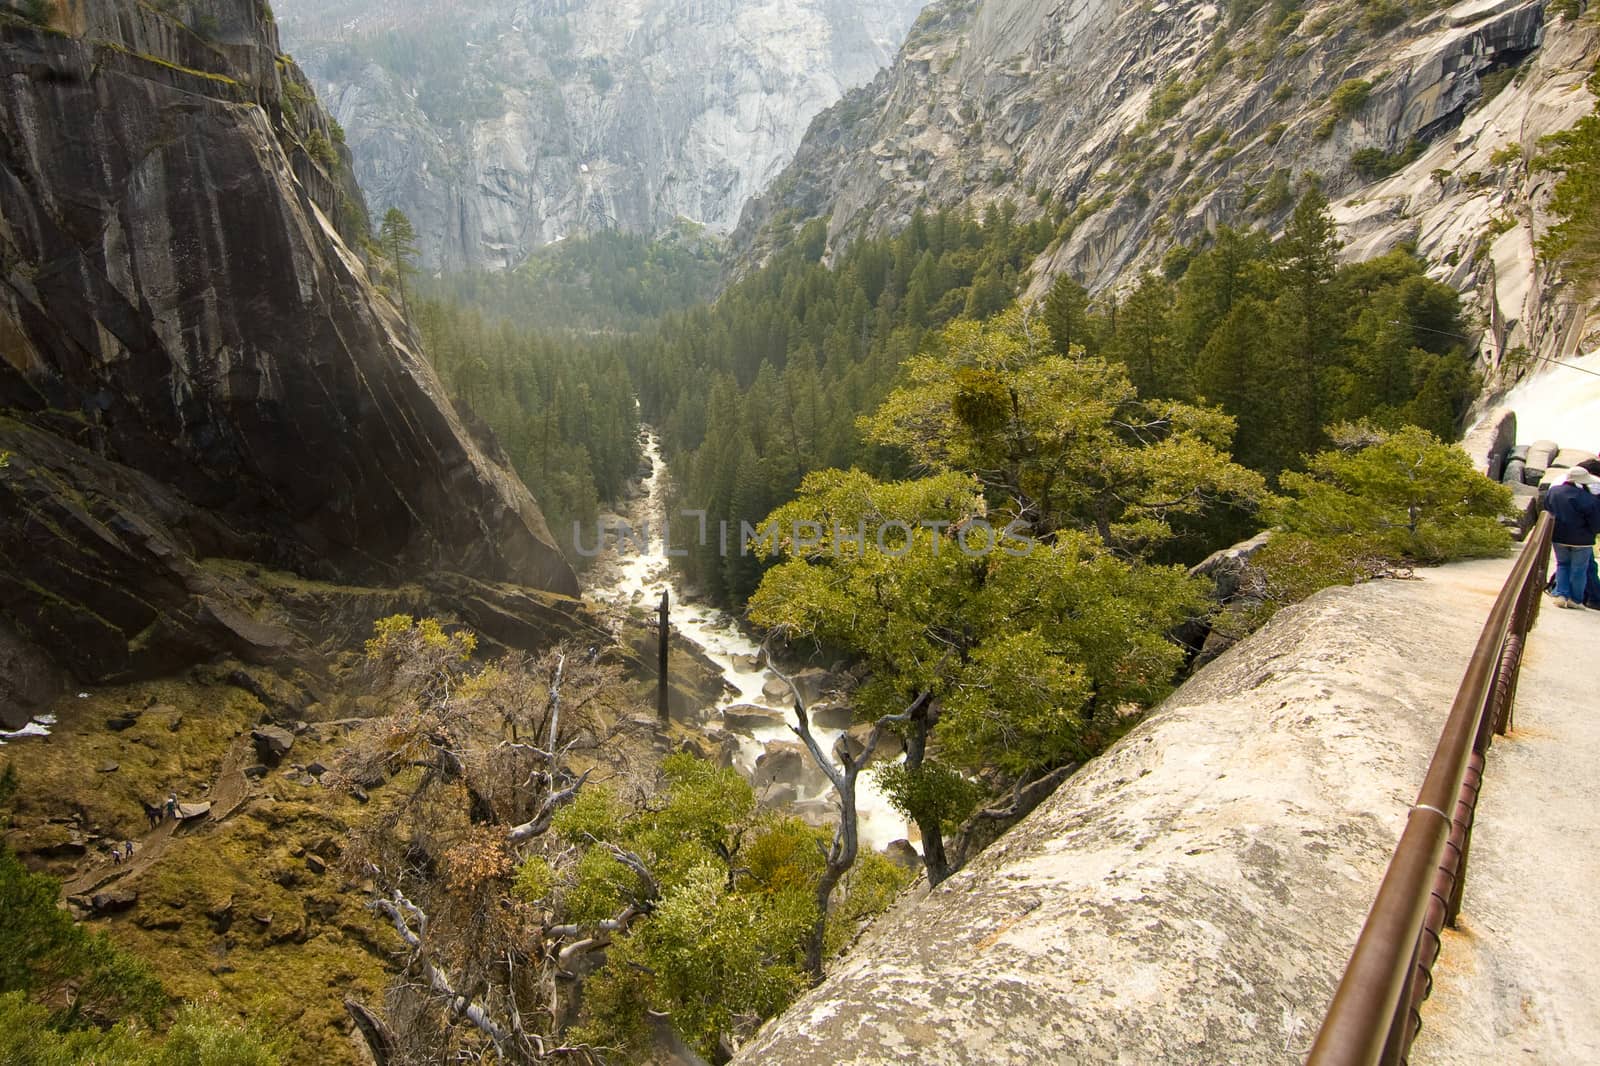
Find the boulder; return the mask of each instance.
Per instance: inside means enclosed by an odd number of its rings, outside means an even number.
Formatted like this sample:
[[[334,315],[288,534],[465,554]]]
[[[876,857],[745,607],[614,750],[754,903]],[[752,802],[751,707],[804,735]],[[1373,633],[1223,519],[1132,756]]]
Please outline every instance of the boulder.
[[[798,788],[792,784],[775,782],[768,784],[757,790],[758,805],[765,809],[787,811],[798,802],[800,793]]]
[[[758,792],[775,783],[792,785],[798,787],[803,781],[806,775],[808,755],[800,743],[793,741],[772,741],[767,744],[763,753],[757,759],[750,783]]]
[[[1596,453],[1573,448],[1563,448],[1556,455],[1551,465],[1567,468],[1576,466],[1583,462],[1597,459]]]
[[[823,701],[809,708],[811,721],[814,725],[827,729],[849,729],[853,723],[853,707],[850,703],[839,701]]]
[[[716,729],[710,729],[697,736],[687,737],[679,743],[679,750],[690,753],[699,758],[716,763],[719,767],[729,768],[734,765],[739,748],[739,740],[729,733]]]
[[[839,679],[828,670],[818,667],[806,667],[794,672],[790,677],[808,707],[820,700],[825,692],[834,691],[840,687]],[[790,688],[782,679],[773,676],[763,685],[763,696],[776,703],[789,704],[793,698]]]
[[[922,862],[921,855],[907,839],[897,839],[889,843],[882,852],[890,861],[907,870],[915,871],[921,868]]]
[[[1509,485],[1523,485],[1526,472],[1526,465],[1525,460],[1518,458],[1512,458],[1506,462],[1501,479],[1502,483]]]
[[[1561,450],[1559,445],[1552,441],[1546,440],[1540,440],[1531,444],[1525,457],[1525,465],[1531,469],[1536,468],[1543,470],[1552,465],[1555,458]]]
[[[137,904],[139,897],[137,891],[125,888],[116,888],[94,893],[90,899],[90,908],[95,915],[104,915],[127,911]]]
[[[119,771],[119,764],[115,762],[105,762],[96,767],[96,773],[108,774]]]
[[[123,732],[136,725],[140,717],[135,711],[111,716],[104,723],[107,729],[114,732]]]
[[[732,732],[753,735],[757,729],[783,728],[788,722],[789,718],[785,712],[770,708],[749,704],[739,704],[725,709],[722,713],[723,727]]]
[[[259,757],[267,765],[275,765],[291,750],[295,742],[295,735],[282,727],[267,725],[253,729],[251,735]]]
[[[851,736],[848,732],[839,734],[832,747],[831,753],[834,760],[841,764],[849,760],[857,758],[864,750],[864,741]]]
[[[785,813],[793,815],[812,827],[827,828],[837,825],[839,808],[831,795],[809,799],[798,799],[790,803]]]
[[[875,752],[875,759],[896,759],[905,753],[904,742],[900,735],[886,728],[880,734]],[[846,735],[850,737],[859,750],[865,743],[873,728],[872,723],[859,723],[850,727]]]
[[[1271,531],[1265,531],[1244,541],[1214,553],[1188,571],[1191,577],[1209,578],[1213,582],[1215,598],[1222,602],[1230,600],[1238,594],[1250,568],[1250,560],[1270,541]]]

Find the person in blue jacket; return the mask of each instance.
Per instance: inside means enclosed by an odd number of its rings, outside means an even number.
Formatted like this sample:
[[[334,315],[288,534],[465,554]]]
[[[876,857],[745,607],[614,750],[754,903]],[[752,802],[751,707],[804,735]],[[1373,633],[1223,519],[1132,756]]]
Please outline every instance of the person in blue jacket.
[[[1588,491],[1596,478],[1580,465],[1569,470],[1563,482],[1553,487],[1547,495],[1544,506],[1554,519],[1553,543],[1556,562],[1556,580],[1553,592],[1557,606],[1582,610],[1597,536],[1600,531],[1600,498]]]

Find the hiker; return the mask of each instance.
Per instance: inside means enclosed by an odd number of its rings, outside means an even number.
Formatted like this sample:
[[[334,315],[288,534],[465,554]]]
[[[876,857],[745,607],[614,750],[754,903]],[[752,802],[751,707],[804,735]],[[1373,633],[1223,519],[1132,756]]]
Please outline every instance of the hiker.
[[[175,793],[170,793],[165,806],[165,815],[175,820],[178,818],[178,802]]]
[[[124,857],[126,861],[132,861],[134,850],[134,843],[130,840],[124,840],[123,847]]]
[[[1596,477],[1581,465],[1570,468],[1561,483],[1553,487],[1546,496],[1544,506],[1554,519],[1553,545],[1556,562],[1556,581],[1552,593],[1558,607],[1583,610],[1594,550],[1596,535],[1600,530],[1600,497],[1590,492],[1589,487],[1596,482]]]
[[[123,861],[122,851],[119,847],[114,845],[111,849],[111,855],[114,865],[120,866]]]
[[[1600,610],[1600,557],[1591,557],[1588,582],[1586,586],[1584,607]],[[1575,465],[1595,476],[1595,481],[1588,486],[1589,493],[1600,496],[1600,458],[1584,460]]]

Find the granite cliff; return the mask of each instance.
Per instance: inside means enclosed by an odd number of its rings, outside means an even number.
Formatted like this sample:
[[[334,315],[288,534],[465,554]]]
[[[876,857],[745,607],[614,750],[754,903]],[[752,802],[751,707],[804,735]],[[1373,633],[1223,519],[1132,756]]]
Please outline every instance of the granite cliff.
[[[381,209],[399,205],[416,223],[425,262],[445,270],[514,267],[532,249],[574,233],[615,228],[651,235],[682,217],[722,232],[732,227],[745,203],[787,163],[811,118],[889,63],[921,0],[799,0],[496,0],[471,6],[422,0],[380,3],[369,0],[279,0],[284,35],[347,133],[362,186]]]
[[[69,676],[84,684],[150,676],[217,653],[270,658],[348,619],[325,601],[298,614],[267,587],[266,574],[306,606],[308,585],[411,588],[399,601],[425,601],[434,593],[508,636],[547,613],[566,615],[577,584],[532,498],[494,446],[468,432],[396,310],[376,295],[338,228],[364,230],[359,199],[332,128],[293,63],[281,54],[271,14],[262,0],[213,0],[155,5],[105,0],[59,0],[0,8],[0,457],[0,662],[7,666],[0,697],[14,719]]]
[[[862,232],[897,231],[919,207],[1016,202],[1023,220],[1044,215],[1056,222],[1058,237],[1034,266],[1032,294],[1038,297],[1055,275],[1070,272],[1095,291],[1126,286],[1176,248],[1224,225],[1277,227],[1308,179],[1320,183],[1343,226],[1348,256],[1365,258],[1408,240],[1432,261],[1434,274],[1468,294],[1488,326],[1481,354],[1491,367],[1520,348],[1542,357],[1571,352],[1584,332],[1584,315],[1557,278],[1534,267],[1530,243],[1549,223],[1543,209],[1554,176],[1529,169],[1541,135],[1568,127],[1593,105],[1581,84],[1593,65],[1597,41],[1592,23],[1549,14],[1543,0],[1471,0],[1453,5],[1082,0],[938,0],[920,16],[893,66],[816,119],[791,164],[746,210],[733,241],[744,265],[753,264],[811,219],[825,219],[832,248]]]

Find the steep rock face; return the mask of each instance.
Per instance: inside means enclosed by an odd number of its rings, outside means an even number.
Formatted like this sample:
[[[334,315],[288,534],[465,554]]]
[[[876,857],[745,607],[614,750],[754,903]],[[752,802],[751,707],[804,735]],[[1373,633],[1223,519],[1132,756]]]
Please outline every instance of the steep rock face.
[[[578,586],[528,492],[503,461],[466,432],[403,323],[374,292],[336,231],[335,218],[354,207],[326,147],[326,121],[306,94],[284,93],[300,76],[279,54],[275,30],[260,0],[221,0],[156,8],[112,0],[58,2],[45,28],[3,15],[0,42],[0,455],[0,627],[90,681],[161,671],[215,650],[267,654],[291,638],[257,616],[262,601],[246,579],[220,577],[202,561],[228,557],[320,580],[389,584],[439,568],[478,582],[513,582],[569,594]]]
[[[1542,358],[1567,358],[1593,343],[1594,307],[1536,256],[1536,241],[1554,221],[1546,207],[1558,174],[1532,167],[1544,136],[1570,127],[1593,107],[1594,97],[1583,88],[1600,48],[1600,29],[1591,23],[1554,22],[1548,28],[1545,42],[1520,71],[1515,82],[1469,115],[1456,130],[1435,140],[1409,167],[1333,205],[1349,258],[1367,259],[1403,242],[1413,243],[1434,265],[1433,273],[1462,292],[1479,311],[1486,335],[1479,349],[1493,381],[1510,382],[1520,373],[1539,370]]]
[[[1330,589],[1288,610],[1197,674],[1142,724],[1064,783],[1053,796],[948,882],[886,915],[823,982],[763,1029],[733,1061],[757,1066],[1049,1063],[1250,1066],[1298,1061],[1312,1041],[1367,912],[1482,624],[1510,564],[1494,560],[1442,568],[1410,581]]]
[[[1551,102],[1586,73],[1594,53],[1592,31],[1565,21],[1547,25],[1543,0],[1472,0],[1383,27],[1365,5],[1309,3],[1275,27],[1275,5],[1221,5],[1190,0],[938,0],[918,19],[892,68],[817,118],[789,168],[746,211],[734,240],[744,264],[755,263],[808,219],[825,218],[834,245],[864,231],[892,231],[904,225],[918,206],[973,206],[1011,199],[1025,219],[1047,214],[1058,221],[1059,239],[1039,258],[1031,294],[1040,295],[1052,277],[1067,271],[1095,290],[1124,285],[1174,247],[1222,224],[1278,226],[1293,204],[1293,191],[1313,174],[1332,201],[1386,198],[1382,211],[1346,211],[1361,222],[1350,254],[1372,254],[1420,231],[1413,221],[1384,226],[1408,207],[1432,205],[1433,168],[1476,165],[1460,143],[1463,132],[1481,128],[1484,85],[1497,89],[1495,108],[1543,113],[1523,139],[1588,107],[1582,92]],[[1446,184],[1466,197],[1488,194],[1508,169],[1484,166],[1469,191],[1465,169]],[[1569,305],[1558,322],[1516,342],[1549,355],[1554,336],[1572,327]],[[1549,76],[1504,80],[1529,58]],[[1448,276],[1475,254],[1470,246],[1438,271]],[[1375,176],[1403,168],[1402,174],[1375,188]]]
[[[812,117],[889,63],[921,0],[537,0],[496,0],[471,6],[423,0],[279,0],[284,35],[346,131],[362,185],[379,209],[399,205],[416,223],[425,262],[444,269],[515,266],[531,249],[576,232],[613,228],[653,234],[683,217],[720,231],[732,228],[744,203],[787,163]]]

